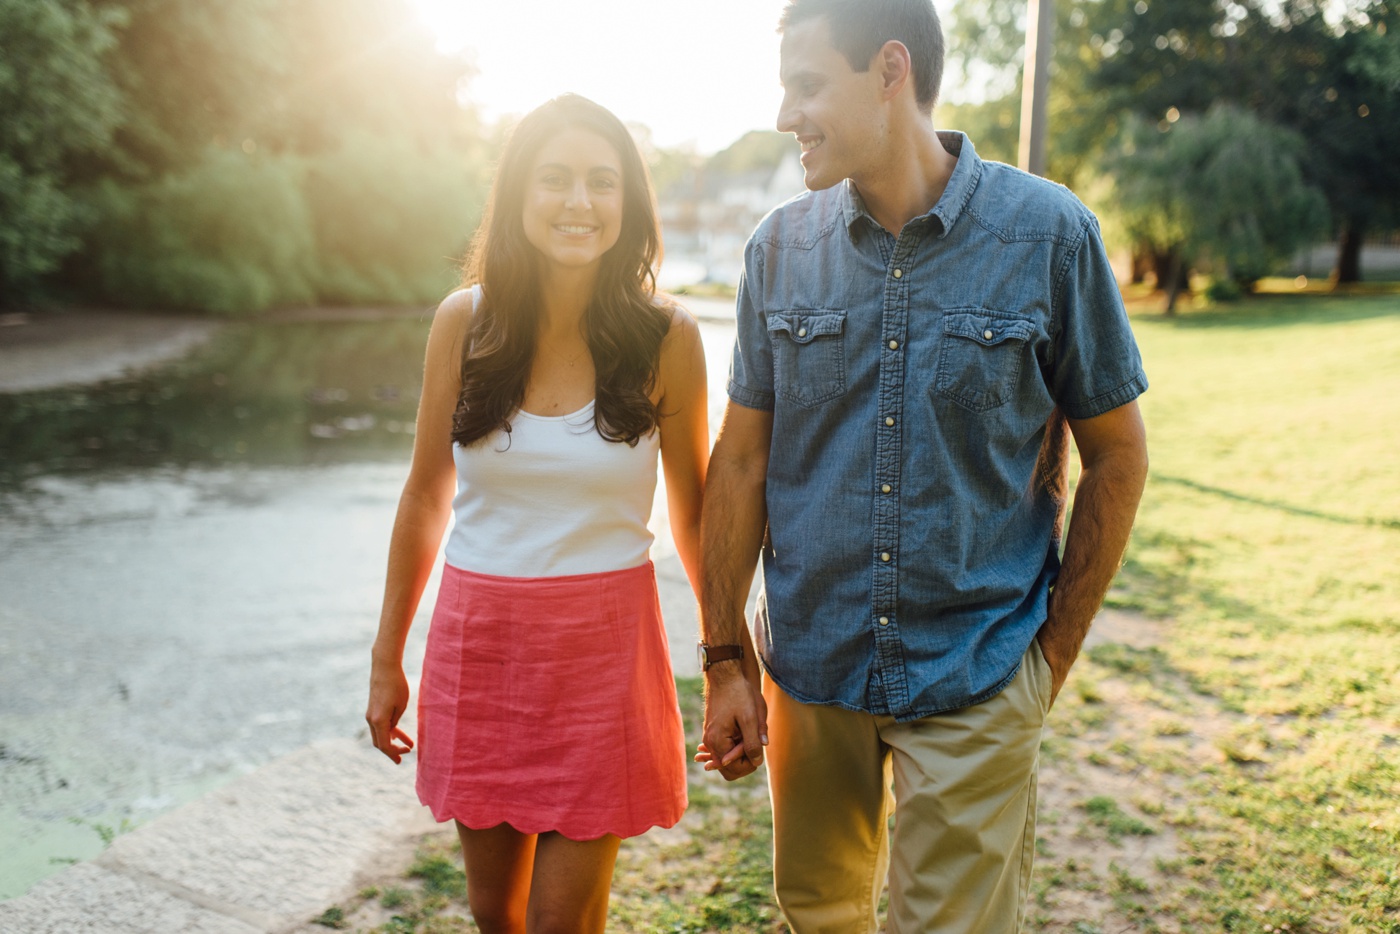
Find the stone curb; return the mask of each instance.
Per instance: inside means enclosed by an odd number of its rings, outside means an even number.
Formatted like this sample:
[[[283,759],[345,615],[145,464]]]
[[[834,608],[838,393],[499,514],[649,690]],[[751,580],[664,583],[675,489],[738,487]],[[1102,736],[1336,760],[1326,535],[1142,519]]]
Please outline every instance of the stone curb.
[[[0,934],[250,934],[292,931],[353,894],[374,872],[411,851],[418,837],[436,826],[413,792],[414,771],[411,759],[397,767],[367,745],[348,739],[314,742],[117,839],[101,856],[44,880],[24,896],[0,903]]]

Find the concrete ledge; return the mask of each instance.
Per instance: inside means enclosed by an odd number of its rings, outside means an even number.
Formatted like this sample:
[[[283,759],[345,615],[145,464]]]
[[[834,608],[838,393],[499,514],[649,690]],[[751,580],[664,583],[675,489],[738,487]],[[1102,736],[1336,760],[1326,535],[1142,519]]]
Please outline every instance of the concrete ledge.
[[[167,934],[173,932],[245,933],[290,931],[355,893],[362,881],[387,861],[407,854],[421,834],[436,826],[413,792],[414,769],[411,757],[397,767],[369,746],[347,739],[319,742],[277,760],[118,839],[99,858],[50,877],[23,897],[0,903],[0,934],[89,934]]]

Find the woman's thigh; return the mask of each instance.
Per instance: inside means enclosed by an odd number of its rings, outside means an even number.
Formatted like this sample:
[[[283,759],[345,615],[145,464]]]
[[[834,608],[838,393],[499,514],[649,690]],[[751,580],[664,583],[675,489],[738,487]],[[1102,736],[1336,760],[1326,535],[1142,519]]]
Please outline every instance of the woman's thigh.
[[[529,934],[601,934],[605,926],[611,884],[620,838],[609,834],[593,840],[577,841],[552,832],[539,835],[535,851],[527,923]]]
[[[457,827],[463,850],[469,905],[477,925],[485,932],[524,932],[537,842],[536,835],[524,834],[505,823],[486,829],[474,830],[458,822]]]

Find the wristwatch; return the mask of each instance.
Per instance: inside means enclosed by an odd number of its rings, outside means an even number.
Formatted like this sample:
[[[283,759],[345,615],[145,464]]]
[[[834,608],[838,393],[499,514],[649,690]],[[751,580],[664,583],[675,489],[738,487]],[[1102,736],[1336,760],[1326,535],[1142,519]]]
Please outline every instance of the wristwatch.
[[[713,664],[729,660],[743,659],[743,646],[739,644],[712,646],[700,641],[698,645],[698,655],[700,667],[702,672],[708,671]]]

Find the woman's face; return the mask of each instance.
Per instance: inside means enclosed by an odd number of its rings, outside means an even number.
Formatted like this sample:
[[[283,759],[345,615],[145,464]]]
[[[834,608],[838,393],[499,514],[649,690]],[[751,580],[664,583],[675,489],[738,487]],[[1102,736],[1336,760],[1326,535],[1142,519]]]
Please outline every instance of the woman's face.
[[[555,135],[540,150],[527,178],[523,201],[523,226],[526,237],[549,263],[571,268],[597,267],[603,255],[618,242],[623,216],[623,183],[621,161],[613,146],[597,133],[583,128],[569,128]]]

